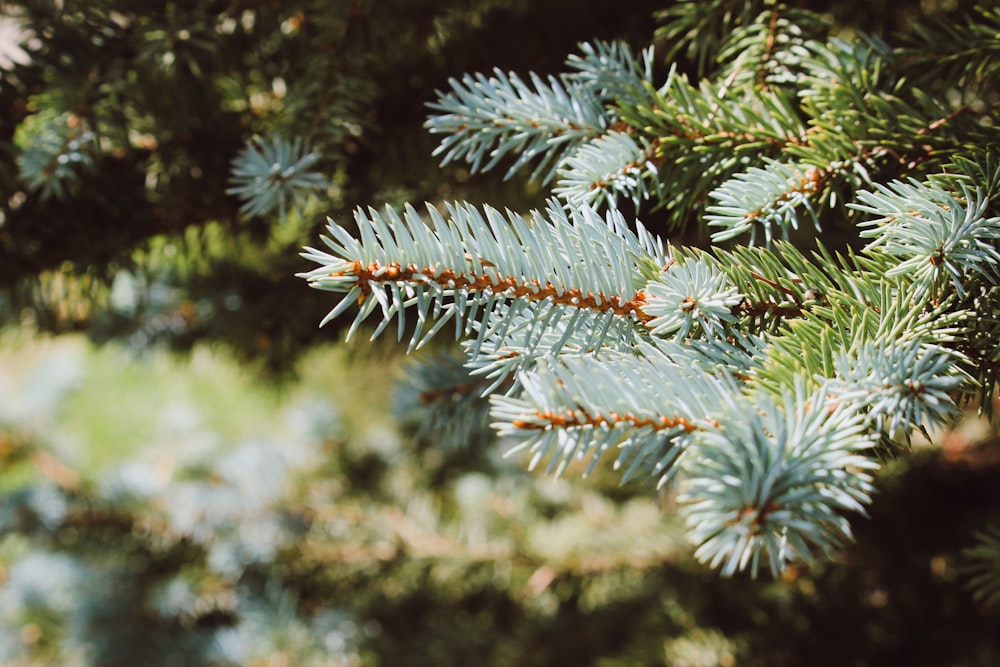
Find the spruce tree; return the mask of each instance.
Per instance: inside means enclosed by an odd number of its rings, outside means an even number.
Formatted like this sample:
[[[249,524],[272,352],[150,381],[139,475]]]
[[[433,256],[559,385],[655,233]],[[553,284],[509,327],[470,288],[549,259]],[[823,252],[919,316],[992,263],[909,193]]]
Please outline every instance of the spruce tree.
[[[764,570],[778,576],[791,565],[831,556],[852,537],[851,518],[866,513],[876,494],[875,474],[885,462],[908,454],[912,436],[951,423],[969,403],[989,417],[996,385],[1000,161],[997,107],[1000,11],[989,7],[920,28],[895,45],[863,32],[843,39],[820,14],[775,2],[744,2],[738,15],[728,2],[674,2],[659,33],[671,56],[686,52],[697,65],[687,73],[655,52],[602,41],[582,43],[560,75],[466,74],[440,93],[427,124],[444,164],[462,160],[474,171],[500,170],[507,176],[524,169],[551,189],[548,205],[527,215],[469,203],[357,209],[352,223],[331,220],[321,246],[303,254],[318,266],[300,274],[312,287],[340,294],[324,323],[354,309],[349,336],[370,319],[418,349],[444,328],[462,339],[468,376],[450,378],[454,386],[469,386],[470,376],[489,399],[489,416],[501,439],[549,473],[588,472],[607,462],[623,475],[676,485],[679,507],[698,558],[726,575]],[[987,599],[997,597],[986,576],[977,591]],[[638,220],[647,212],[662,232],[656,235]],[[995,537],[979,547],[995,558]],[[439,391],[450,381],[434,368]],[[479,420],[471,410],[452,419]]]
[[[0,663],[18,665],[457,664],[994,665],[998,657],[995,605],[1000,595],[996,442],[977,448],[914,446],[970,409],[989,415],[995,384],[998,11],[955,3],[832,0],[828,3],[687,1],[616,6],[580,0],[57,2],[33,0],[2,5],[22,44],[0,61],[0,320],[35,335],[78,332],[143,351],[161,343],[179,351],[216,341],[272,373],[294,372],[301,353],[344,334],[366,339],[388,328],[420,351],[405,380],[336,375],[321,364],[303,371],[394,415],[402,438],[373,443],[345,431],[327,394],[289,403],[279,415],[244,406],[246,424],[271,423],[238,441],[185,418],[103,470],[78,469],[57,422],[72,396],[119,393],[55,360],[0,386]],[[188,377],[201,414],[242,395],[242,385],[212,364]],[[526,452],[529,465],[563,477],[558,484],[496,461],[499,451]],[[328,244],[296,254],[325,229]],[[161,397],[143,378],[137,394]]]

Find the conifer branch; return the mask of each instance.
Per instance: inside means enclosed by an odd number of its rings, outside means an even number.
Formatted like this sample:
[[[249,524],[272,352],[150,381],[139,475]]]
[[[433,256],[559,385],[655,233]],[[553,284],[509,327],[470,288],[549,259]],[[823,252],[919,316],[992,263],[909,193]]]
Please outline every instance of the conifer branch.
[[[479,328],[479,343],[491,329],[488,323],[497,304],[509,302],[506,318],[526,312],[529,303],[546,302],[555,308],[532,311],[553,325],[571,308],[641,320],[642,303],[640,263],[665,264],[665,257],[659,242],[644,233],[632,234],[618,212],[611,211],[603,221],[590,208],[573,209],[569,216],[553,202],[548,211],[548,219],[536,212],[531,225],[518,215],[485,207],[482,213],[472,206],[448,206],[448,221],[434,207],[427,208],[432,228],[409,206],[401,217],[390,209],[357,213],[361,243],[332,223],[328,228],[332,236],[323,239],[332,253],[309,248],[304,256],[322,266],[302,275],[314,288],[347,293],[323,322],[331,320],[356,302],[362,306],[349,333],[381,306],[382,322],[375,335],[395,316],[399,316],[399,336],[403,331],[405,306],[416,305],[418,325],[410,340],[413,347],[428,339],[453,317],[457,333],[470,331],[476,313],[486,318]],[[432,317],[438,320],[421,340],[423,324]]]
[[[643,138],[633,139],[629,133],[614,131],[581,146],[564,160],[558,171],[559,178],[553,193],[576,205],[585,204],[597,207],[607,202],[611,207],[617,207],[618,194],[627,195],[636,205],[645,200],[663,198],[662,186],[657,167],[663,160],[656,157],[659,151],[659,141],[647,141]]]
[[[661,33],[691,37],[705,14],[723,18],[712,50],[690,50],[705,77],[693,84],[672,66],[663,85],[653,84],[649,51],[636,58],[619,45],[588,45],[568,62],[577,72],[528,85],[513,75],[465,78],[435,109],[446,113],[428,122],[433,131],[451,133],[438,150],[486,170],[513,151],[514,169],[536,159],[559,198],[529,222],[515,214],[454,204],[445,216],[429,207],[427,224],[413,211],[358,214],[359,240],[331,224],[328,252],[310,249],[304,254],[321,267],[303,275],[312,286],[345,294],[326,319],[360,304],[353,328],[375,311],[382,315],[376,334],[395,317],[403,334],[405,307],[416,309],[415,346],[454,318],[472,375],[484,378],[495,429],[513,448],[556,475],[578,465],[586,473],[610,457],[627,478],[647,473],[662,483],[678,476],[682,513],[698,558],[730,575],[740,571],[780,573],[791,562],[829,555],[852,536],[847,514],[863,512],[874,492],[874,446],[956,418],[959,397],[978,393],[985,403],[996,384],[995,311],[1000,264],[1000,223],[993,200],[1000,189],[1000,164],[988,139],[993,133],[965,101],[957,105],[909,85],[900,51],[864,34],[852,43],[826,38],[827,26],[814,14],[771,3],[744,3],[742,14],[721,0],[677,3],[663,14],[675,22]],[[622,199],[663,208],[672,225],[708,224],[715,244],[744,241],[731,247],[669,248],[636,223],[632,232],[616,207]],[[792,242],[804,214],[817,227],[828,221],[871,240],[860,250],[803,252]],[[607,208],[603,222],[593,209]]]
[[[1000,602],[1000,529],[995,524],[975,533],[975,543],[962,551],[963,561],[962,572],[965,576],[967,586],[978,601],[988,605],[994,605]]]
[[[574,461],[589,459],[587,470],[592,471],[604,454],[617,449],[616,468],[639,460],[647,462],[646,466],[634,465],[627,468],[626,477],[645,469],[665,482],[691,433],[712,424],[712,413],[734,387],[726,381],[707,374],[696,364],[700,353],[680,346],[651,346],[639,344],[646,354],[640,358],[629,352],[592,356],[561,358],[558,364],[518,377],[523,390],[518,396],[493,396],[491,413],[502,437],[512,443],[511,454],[524,450],[532,453],[531,468],[548,459],[547,471],[559,474]],[[687,384],[690,389],[683,395],[677,394],[670,388]]]
[[[705,220],[709,226],[724,227],[721,231],[713,233],[712,240],[718,242],[730,239],[750,230],[749,245],[755,244],[758,227],[763,227],[765,245],[769,245],[773,237],[772,224],[780,230],[783,240],[787,240],[789,229],[798,229],[797,209],[803,208],[811,214],[818,231],[818,221],[808,199],[819,191],[825,175],[822,169],[766,160],[764,169],[753,167],[737,175],[709,194],[718,203],[707,208]]]
[[[460,159],[467,160],[473,172],[490,170],[507,155],[516,156],[506,174],[506,178],[535,158],[542,158],[531,176],[547,182],[554,176],[560,153],[551,149],[559,146],[565,152],[587,139],[603,135],[608,125],[608,116],[595,90],[579,81],[550,77],[547,81],[533,74],[530,85],[517,76],[496,70],[493,77],[467,75],[460,81],[450,80],[451,91],[429,107],[439,113],[428,120],[427,127],[431,133],[447,135],[433,154],[443,156],[442,165]]]
[[[745,412],[732,411],[720,421],[720,428],[700,432],[691,446],[712,450],[712,456],[691,457],[685,471],[689,478],[679,499],[685,506],[691,539],[699,545],[695,556],[729,576],[743,569],[755,573],[765,564],[774,575],[782,572],[790,561],[814,559],[816,552],[826,556],[851,537],[851,528],[841,511],[863,511],[874,490],[871,473],[878,465],[864,454],[874,443],[863,431],[859,414],[844,405],[832,405],[823,399],[822,390],[810,395],[798,384],[794,394],[787,392],[781,397],[786,409],[782,411],[769,396],[757,397]]]
[[[958,21],[938,21],[933,25],[918,24],[907,40],[908,44],[901,52],[901,59],[906,69],[907,75],[922,82],[938,77],[958,83],[962,88],[971,88],[973,93],[980,93],[993,89],[1000,75],[998,60],[1000,53],[1000,39],[996,38],[1000,30],[1000,8],[981,6],[974,10],[975,16],[966,16]]]
[[[995,243],[1000,237],[1000,217],[986,217],[987,201],[980,192],[973,193],[963,181],[955,183],[963,193],[964,205],[942,187],[943,178],[936,182],[894,182],[887,186],[875,184],[876,192],[862,191],[858,193],[859,203],[851,205],[856,209],[881,216],[861,224],[866,227],[875,227],[861,232],[861,236],[875,239],[865,248],[868,253],[878,250],[903,260],[889,271],[888,275],[907,274],[918,284],[940,295],[944,281],[948,281],[960,299],[964,292],[963,284],[973,274],[996,274],[1000,259]]]

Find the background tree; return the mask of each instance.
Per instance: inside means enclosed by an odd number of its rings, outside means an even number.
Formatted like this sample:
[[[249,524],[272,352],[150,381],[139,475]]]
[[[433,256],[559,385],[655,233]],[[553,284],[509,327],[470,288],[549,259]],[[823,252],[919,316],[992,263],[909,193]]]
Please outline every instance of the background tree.
[[[779,3],[676,2],[610,11],[603,4],[497,2],[393,2],[13,3],[5,11],[23,33],[24,56],[3,70],[5,210],[0,233],[0,303],[7,321],[34,332],[83,332],[149,352],[143,375],[99,379],[114,358],[97,351],[67,376],[64,363],[31,363],[20,344],[4,361],[15,382],[0,386],[3,525],[0,652],[21,664],[426,664],[995,664],[995,577],[996,444],[954,431],[950,444],[903,455],[893,430],[952,415],[950,391],[979,378],[983,397],[992,395],[991,319],[978,316],[976,337],[959,337],[960,313],[990,313],[995,221],[996,11],[971,8],[831,3],[822,15]],[[540,349],[604,344],[630,329],[572,319],[556,337],[526,338],[519,363],[495,328],[471,329],[488,380],[468,375],[462,357],[433,355],[400,380],[381,362],[331,360],[309,349],[339,335],[315,329],[331,304],[292,275],[309,267],[296,253],[333,219],[339,240],[375,228],[382,243],[423,229],[415,212],[396,221],[382,204],[470,201],[451,210],[473,222],[481,200],[516,210],[543,207],[550,191],[575,208],[588,238],[601,238],[610,263],[637,256],[643,282],[673,271],[705,293],[702,311],[666,307],[686,294],[664,283],[648,313],[654,336],[709,340],[714,332],[733,333],[729,346],[692,345],[716,365],[759,374],[774,389],[799,359],[860,383],[884,362],[885,348],[834,356],[844,340],[814,329],[833,320],[847,331],[866,328],[836,317],[878,300],[874,274],[892,269],[914,289],[913,311],[881,308],[927,336],[902,352],[926,360],[932,403],[870,405],[869,418],[839,414],[858,450],[838,453],[852,478],[833,488],[842,508],[864,504],[878,487],[868,520],[852,518],[853,547],[840,513],[805,516],[825,524],[818,547],[832,558],[791,561],[773,540],[740,551],[724,540],[698,556],[731,572],[751,566],[784,570],[776,582],[725,579],[696,562],[675,519],[677,497],[597,467],[583,484],[538,480],[499,460],[480,391],[491,383],[500,396]],[[180,374],[191,403],[154,435],[121,450],[107,428],[141,396],[166,405]],[[198,345],[215,340],[267,373],[296,371],[304,380],[277,409],[243,388],[247,381]],[[356,303],[383,325],[406,287],[392,279],[382,302],[372,285],[410,270],[403,262],[348,297],[333,326],[351,327]],[[826,245],[854,253],[813,268],[797,259],[797,283],[780,262],[798,256],[776,239],[809,244],[814,216]],[[676,244],[736,243],[753,233],[760,249],[666,254],[645,236],[629,241],[634,217]],[[927,218],[955,225],[958,253],[898,271],[921,250]],[[889,202],[919,211],[913,227],[886,220],[872,257],[855,225],[879,216]],[[60,443],[74,407],[91,416],[89,461]],[[812,345],[779,347],[773,367],[746,365],[786,325]],[[555,468],[579,469],[570,454],[510,420]],[[632,448],[623,464],[637,473],[674,460],[671,450]],[[160,369],[154,343],[196,353],[186,371]],[[665,381],[706,382],[693,366],[661,369],[647,395],[656,397]],[[771,305],[759,314],[743,310],[726,281],[752,286],[749,302]],[[522,233],[546,253],[577,246],[554,230],[550,239]],[[501,260],[462,251],[457,263],[485,272]],[[348,273],[329,267],[312,274],[316,284],[335,287]],[[614,232],[579,207],[622,212]],[[802,396],[782,399],[749,407],[776,415]],[[504,238],[515,214],[496,214],[490,233]],[[766,509],[737,519],[760,525],[783,518]],[[895,46],[853,35],[858,19]],[[391,410],[405,441],[376,426]],[[627,403],[638,395],[633,384],[611,393]],[[614,279],[603,265],[582,280]],[[401,320],[403,336],[420,336],[413,321]],[[782,425],[760,422],[762,442]],[[735,337],[747,317],[759,317],[747,335]],[[434,315],[434,296],[412,306]],[[883,425],[875,457],[865,454]],[[361,381],[371,392],[351,403]],[[565,225],[555,204],[545,215]],[[369,363],[379,375],[354,375]]]

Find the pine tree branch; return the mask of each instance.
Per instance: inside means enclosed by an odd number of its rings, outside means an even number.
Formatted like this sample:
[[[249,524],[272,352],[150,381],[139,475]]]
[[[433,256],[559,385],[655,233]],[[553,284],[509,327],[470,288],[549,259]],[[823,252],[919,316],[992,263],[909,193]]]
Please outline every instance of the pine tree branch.
[[[517,156],[505,175],[508,179],[516,171],[537,157],[542,157],[532,175],[546,182],[554,176],[560,153],[551,149],[561,145],[565,151],[587,139],[603,135],[609,122],[605,109],[591,87],[575,81],[551,77],[546,81],[532,74],[530,85],[517,76],[496,70],[493,77],[466,75],[461,81],[451,80],[452,93],[440,94],[440,101],[428,105],[440,114],[428,120],[427,127],[431,133],[447,135],[433,154],[443,156],[442,165],[458,159],[466,159],[474,172],[490,170],[509,154]]]
[[[496,304],[511,302],[507,317],[518,315],[531,303],[552,303],[556,310],[536,313],[554,325],[570,309],[580,309],[637,319],[641,306],[639,262],[662,265],[666,260],[659,242],[642,231],[637,235],[629,231],[619,213],[612,212],[602,221],[590,208],[574,209],[569,216],[553,202],[545,218],[537,212],[531,225],[513,212],[505,216],[487,206],[482,213],[470,206],[450,206],[448,221],[434,207],[427,207],[433,229],[410,207],[401,218],[393,211],[357,213],[361,243],[331,223],[324,241],[332,253],[308,248],[304,256],[322,266],[302,275],[315,288],[347,293],[324,321],[329,321],[356,302],[362,306],[349,334],[381,305],[382,321],[375,335],[395,316],[399,317],[399,336],[403,330],[405,306],[416,305],[418,326],[411,339],[411,346],[419,345],[423,324],[430,316],[438,320],[422,340],[427,341],[446,321],[454,317],[458,334],[467,315],[471,323],[463,328],[468,333],[476,313],[486,318],[479,330],[480,343],[492,328],[487,324]]]

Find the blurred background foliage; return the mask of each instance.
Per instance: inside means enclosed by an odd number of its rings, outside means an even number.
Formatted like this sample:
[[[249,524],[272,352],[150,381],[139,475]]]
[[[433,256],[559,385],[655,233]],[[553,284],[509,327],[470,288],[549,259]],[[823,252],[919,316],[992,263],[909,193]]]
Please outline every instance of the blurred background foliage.
[[[469,174],[460,164],[438,168],[423,124],[435,91],[467,71],[556,72],[582,39],[623,39],[637,49],[651,43],[667,1],[614,6],[589,0],[188,0],[184,2],[33,0],[4,3],[0,33],[0,566],[0,662],[6,665],[656,665],[994,665],[1000,663],[1000,611],[965,591],[963,550],[1000,506],[1000,444],[973,422],[884,471],[871,519],[858,524],[858,541],[831,565],[796,571],[780,582],[725,580],[695,564],[670,513],[671,496],[600,473],[582,482],[542,478],[505,459],[484,423],[449,433],[449,411],[465,411],[477,399],[468,389],[430,398],[391,345],[335,344],[337,328],[316,329],[329,303],[293,276],[304,268],[297,254],[330,217],[348,226],[356,205],[463,199],[522,209],[540,202],[537,183]],[[847,35],[856,26],[888,36],[919,18],[944,17],[973,3],[831,0],[822,4]],[[239,188],[257,178],[292,183],[296,199],[243,200]],[[414,421],[414,406],[445,398],[435,423]],[[292,171],[269,172],[268,161],[287,162]],[[695,72],[699,53],[688,53],[683,66]]]
[[[140,349],[155,341],[183,351],[199,340],[222,341],[244,359],[279,374],[287,372],[301,353],[331,334],[317,331],[323,300],[301,288],[299,249],[330,217],[349,225],[356,206],[460,198],[524,206],[539,199],[537,187],[522,181],[496,183],[494,178],[473,177],[460,165],[441,170],[431,155],[435,141],[423,128],[427,104],[452,76],[494,68],[557,71],[580,39],[599,38],[649,42],[653,3],[624,12],[604,13],[597,2],[498,0],[312,0],[297,2],[248,0],[39,2],[5,3],[6,66],[0,75],[0,315],[49,333],[84,332],[97,341],[120,340]],[[299,157],[310,156],[295,208],[262,198],[248,205],[239,195],[258,169],[276,156],[266,148],[299,141]],[[244,170],[230,173],[237,157]]]

